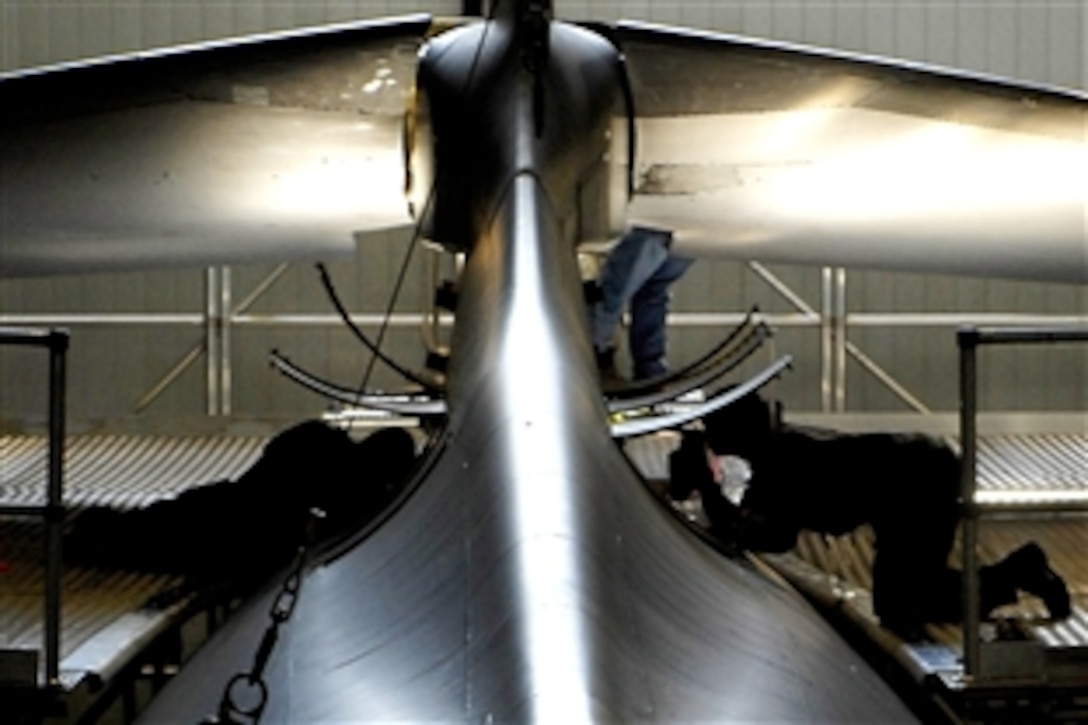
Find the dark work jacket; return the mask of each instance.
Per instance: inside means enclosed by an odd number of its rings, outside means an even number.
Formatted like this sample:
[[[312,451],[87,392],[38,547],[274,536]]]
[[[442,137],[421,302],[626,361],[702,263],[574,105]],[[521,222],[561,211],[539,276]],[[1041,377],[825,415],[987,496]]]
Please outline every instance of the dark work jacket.
[[[743,451],[717,451],[744,457],[752,468],[752,477],[738,509],[722,496],[718,487],[700,486],[706,512],[713,525],[743,548],[766,551],[785,551],[792,547],[801,528],[832,535],[845,534],[868,522],[879,534],[905,532],[926,519],[945,520],[956,515],[959,471],[958,459],[950,448],[935,438],[913,434],[849,434],[798,426],[786,426]]]
[[[371,518],[387,504],[414,464],[414,444],[409,433],[396,428],[379,431],[357,444],[344,432],[311,420],[277,434],[267,445],[260,458],[238,478],[198,486],[133,512],[95,507],[77,516],[64,548],[69,563],[181,574],[203,580],[219,581],[243,578],[259,580],[287,563],[305,538],[310,508],[319,508],[326,514],[316,535],[333,536]]]

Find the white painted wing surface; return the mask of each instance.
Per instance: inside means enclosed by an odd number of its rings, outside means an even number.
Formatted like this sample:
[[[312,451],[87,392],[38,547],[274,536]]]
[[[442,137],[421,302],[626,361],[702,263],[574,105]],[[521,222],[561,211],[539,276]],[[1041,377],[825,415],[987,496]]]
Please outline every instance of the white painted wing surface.
[[[618,25],[613,36],[626,55],[638,121],[634,196],[629,213],[632,221],[675,229],[678,250],[696,255],[1083,283],[1088,281],[1088,146],[1086,124],[1087,95],[1078,92],[1030,86],[924,66],[632,23]]]
[[[353,252],[356,234],[409,223],[400,127],[414,80],[417,48],[431,21],[426,16],[364,22],[119,57],[0,75],[0,277],[264,260],[311,259]]]

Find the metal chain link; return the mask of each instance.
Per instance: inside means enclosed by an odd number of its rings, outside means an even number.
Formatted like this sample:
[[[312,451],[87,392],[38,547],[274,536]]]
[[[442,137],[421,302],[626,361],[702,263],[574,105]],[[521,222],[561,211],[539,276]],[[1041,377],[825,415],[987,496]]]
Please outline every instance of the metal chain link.
[[[202,720],[200,725],[254,725],[259,722],[268,700],[269,693],[268,686],[264,679],[264,672],[278,640],[280,627],[290,619],[296,607],[302,582],[302,576],[309,548],[315,537],[318,524],[326,515],[320,508],[310,508],[303,541],[298,548],[290,570],[274,600],[269,611],[270,622],[257,648],[250,671],[237,673],[226,684],[217,713]]]

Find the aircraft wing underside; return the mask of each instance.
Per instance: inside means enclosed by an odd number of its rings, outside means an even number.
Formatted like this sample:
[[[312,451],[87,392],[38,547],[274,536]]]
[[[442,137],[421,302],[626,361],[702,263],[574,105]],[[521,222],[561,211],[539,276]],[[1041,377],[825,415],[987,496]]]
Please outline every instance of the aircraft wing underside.
[[[696,255],[954,273],[1082,283],[1088,280],[1086,213],[1088,162],[1084,95],[868,58],[623,22],[609,31],[626,56],[637,115],[635,193],[628,213],[631,220],[675,229],[679,249]],[[0,205],[0,273],[2,277],[348,254],[355,234],[410,223],[404,192],[402,120],[429,17],[413,16],[149,53],[0,76]]]
[[[1084,283],[1088,278],[1086,95],[1069,91],[1027,86],[944,70],[720,35],[703,34],[632,23],[619,25],[611,34],[626,56],[638,122],[632,220],[675,229],[678,248],[697,254],[769,261],[829,264]]]
[[[408,224],[401,126],[417,63],[416,52],[432,21],[426,16],[416,16],[249,38],[0,76],[0,214],[0,276],[15,276],[310,257],[354,251],[353,234]]]

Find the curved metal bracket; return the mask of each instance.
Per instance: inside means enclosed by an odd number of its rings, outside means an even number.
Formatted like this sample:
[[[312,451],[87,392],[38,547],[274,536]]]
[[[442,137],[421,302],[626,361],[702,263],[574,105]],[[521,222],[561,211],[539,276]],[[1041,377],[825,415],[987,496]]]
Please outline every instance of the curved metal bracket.
[[[317,377],[294,364],[276,351],[272,351],[269,356],[273,367],[290,379],[318,394],[333,400],[351,405],[359,406],[401,415],[418,416],[444,415],[447,411],[445,400],[411,396],[406,394],[370,394],[353,391]]]
[[[745,332],[753,328],[753,321],[758,312],[758,307],[752,307],[743,320],[719,343],[702,356],[682,367],[659,376],[635,381],[614,389],[605,389],[606,396],[611,399],[622,399],[640,397],[657,391],[703,368],[719,357]]]
[[[380,348],[380,341],[375,343],[355,324],[346,308],[338,296],[327,269],[323,264],[317,264],[317,268],[324,288],[332,304],[346,326],[353,335],[373,354],[374,358],[380,360],[407,380],[421,386],[429,391],[438,391],[438,387],[424,379],[419,375],[405,368],[394,361],[382,352]]]
[[[768,327],[760,323],[745,339],[739,348],[732,350],[716,359],[708,362],[701,370],[697,368],[689,375],[680,379],[676,384],[636,397],[615,399],[607,401],[607,407],[610,413],[615,413],[657,405],[674,400],[691,391],[709,384],[735,369],[752,355],[772,333]]]
[[[748,380],[713,397],[708,400],[689,409],[668,414],[640,417],[611,424],[610,429],[613,438],[622,438],[651,433],[675,427],[700,417],[732,403],[749,393],[759,389],[779,375],[792,364],[792,356],[785,355]]]

